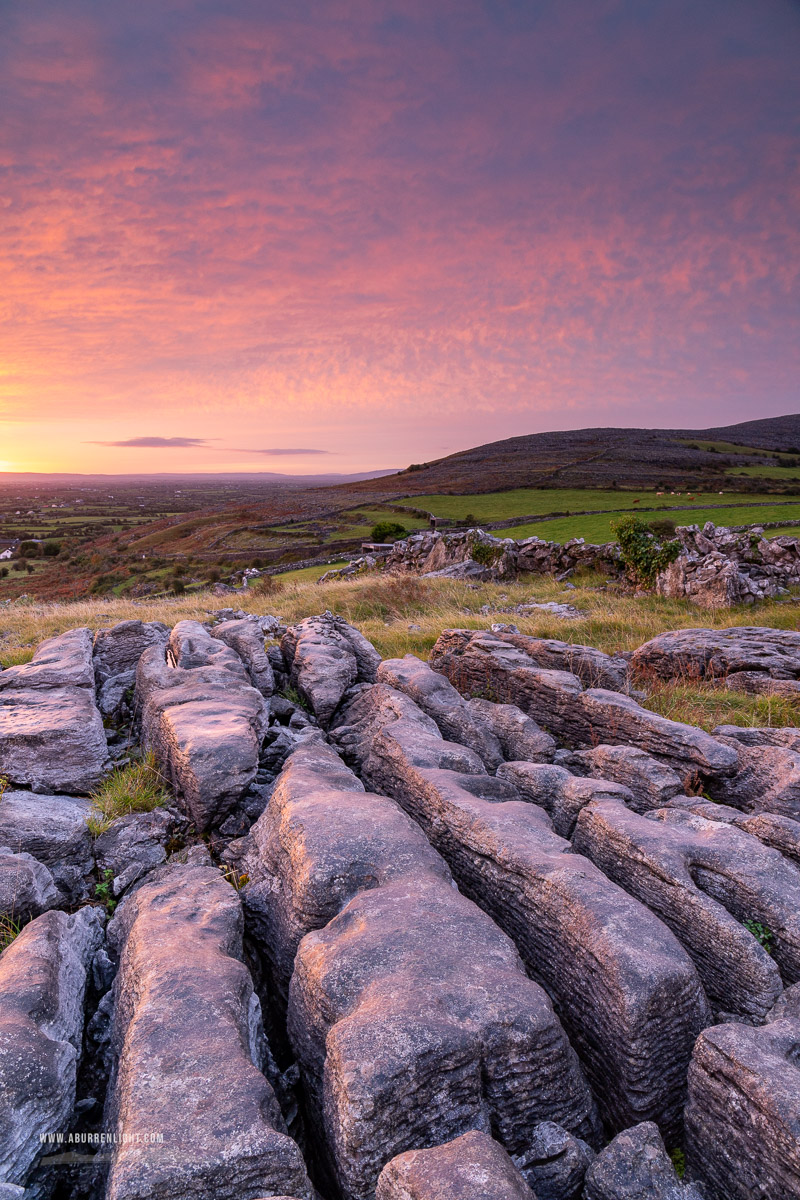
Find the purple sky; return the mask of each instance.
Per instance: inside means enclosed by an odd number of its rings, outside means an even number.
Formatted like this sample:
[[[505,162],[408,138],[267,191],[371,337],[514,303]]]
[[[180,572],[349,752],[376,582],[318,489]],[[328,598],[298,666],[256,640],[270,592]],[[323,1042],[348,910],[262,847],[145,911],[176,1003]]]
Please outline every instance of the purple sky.
[[[0,470],[346,470],[399,466],[519,432],[592,425],[704,426],[799,411],[800,4],[777,0],[523,0],[330,1],[162,0],[7,0],[0,8]]]

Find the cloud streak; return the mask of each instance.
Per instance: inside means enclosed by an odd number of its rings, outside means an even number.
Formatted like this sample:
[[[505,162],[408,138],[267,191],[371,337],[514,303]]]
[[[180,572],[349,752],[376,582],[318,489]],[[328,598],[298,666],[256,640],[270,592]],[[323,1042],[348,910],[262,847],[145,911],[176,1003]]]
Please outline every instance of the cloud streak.
[[[112,441],[94,441],[89,444],[111,447],[152,449],[201,448],[208,446],[210,439],[200,438],[180,437],[142,436],[128,439]]]
[[[319,449],[284,448],[258,449],[252,448],[248,449],[239,447],[235,448],[236,452],[245,453],[249,453],[268,456],[283,456],[322,455],[329,454],[330,451]]]

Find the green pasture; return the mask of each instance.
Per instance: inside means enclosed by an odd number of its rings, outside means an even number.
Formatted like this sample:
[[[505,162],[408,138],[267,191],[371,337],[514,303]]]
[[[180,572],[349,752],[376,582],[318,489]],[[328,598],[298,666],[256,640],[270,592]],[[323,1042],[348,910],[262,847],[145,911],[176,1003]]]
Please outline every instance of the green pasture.
[[[641,508],[680,508],[688,502],[699,507],[740,503],[751,505],[760,502],[774,505],[778,499],[775,495],[731,492],[703,491],[658,494],[653,490],[632,491],[589,489],[517,489],[509,491],[474,495],[428,495],[408,498],[401,503],[432,512],[436,516],[462,522],[470,513],[479,523],[555,513],[596,512],[609,509],[634,512]],[[397,519],[401,524],[413,519],[400,512]]]
[[[582,537],[588,542],[601,544],[615,539],[611,524],[620,518],[610,513],[570,517],[529,523],[496,532],[496,536],[508,536],[518,540],[532,536],[562,543],[574,537]],[[668,512],[663,515],[678,525],[703,524],[710,520],[716,525],[741,525],[756,524],[776,520],[800,519],[800,497],[796,503],[785,506],[750,507],[713,509],[688,509]],[[642,519],[647,520],[649,515],[644,512]],[[785,530],[775,530],[776,536]],[[656,514],[649,514],[652,519]]]

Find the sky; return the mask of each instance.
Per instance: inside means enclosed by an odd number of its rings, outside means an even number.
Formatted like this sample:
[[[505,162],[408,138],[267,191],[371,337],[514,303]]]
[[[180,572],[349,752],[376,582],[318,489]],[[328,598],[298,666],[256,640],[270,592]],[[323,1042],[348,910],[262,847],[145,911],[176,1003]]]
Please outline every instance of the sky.
[[[795,0],[387,0],[0,0],[0,470],[348,472],[407,465],[514,434],[590,426],[701,427],[799,411],[800,343],[800,4]]]

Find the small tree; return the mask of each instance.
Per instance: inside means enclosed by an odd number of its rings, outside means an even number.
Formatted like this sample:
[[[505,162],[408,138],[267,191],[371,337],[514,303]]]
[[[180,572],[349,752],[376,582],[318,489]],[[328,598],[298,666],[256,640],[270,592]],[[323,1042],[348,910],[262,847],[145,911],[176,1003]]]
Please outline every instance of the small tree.
[[[397,523],[387,521],[383,521],[376,524],[372,529],[370,537],[371,541],[377,543],[385,543],[393,541],[405,535],[407,531],[404,526]]]
[[[623,563],[627,574],[632,581],[641,586],[652,587],[658,574],[677,558],[680,551],[680,544],[674,540],[660,544],[648,525],[638,517],[631,515],[612,523],[612,530],[619,544]]]

